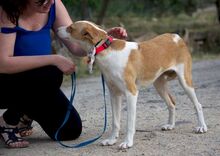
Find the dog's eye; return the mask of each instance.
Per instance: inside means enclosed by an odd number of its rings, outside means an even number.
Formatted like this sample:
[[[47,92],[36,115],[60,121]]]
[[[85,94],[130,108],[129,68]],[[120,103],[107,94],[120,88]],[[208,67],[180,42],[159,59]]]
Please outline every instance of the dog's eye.
[[[84,36],[88,35],[89,33],[88,32],[84,32],[83,35]]]

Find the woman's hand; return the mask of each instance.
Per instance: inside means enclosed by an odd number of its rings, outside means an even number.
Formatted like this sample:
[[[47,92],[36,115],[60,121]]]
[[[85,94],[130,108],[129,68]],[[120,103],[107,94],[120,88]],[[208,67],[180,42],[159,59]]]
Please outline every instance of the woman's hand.
[[[122,27],[114,27],[109,30],[108,31],[108,35],[109,35],[115,38],[122,39],[126,39],[127,38],[127,34],[126,30]]]
[[[67,74],[71,74],[75,71],[76,67],[74,63],[72,61],[65,57],[60,55],[54,55],[56,59],[54,59],[54,65],[58,67],[56,68],[59,68],[63,73],[69,75]]]

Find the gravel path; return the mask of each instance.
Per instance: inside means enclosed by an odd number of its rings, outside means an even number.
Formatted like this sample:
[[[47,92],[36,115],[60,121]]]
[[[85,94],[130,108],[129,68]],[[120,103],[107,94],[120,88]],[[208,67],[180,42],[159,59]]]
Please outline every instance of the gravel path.
[[[20,149],[15,149],[11,150],[4,148],[4,144],[0,142],[0,155],[9,156],[71,156],[69,155],[78,156],[219,156],[220,154],[220,60],[210,60],[206,61],[193,62],[193,79],[196,90],[197,96],[202,105],[203,105],[205,118],[209,131],[204,134],[194,134],[192,131],[196,124],[196,115],[192,104],[189,100],[176,80],[170,83],[169,82],[169,87],[176,100],[177,107],[176,116],[176,126],[174,130],[166,132],[160,130],[161,125],[167,122],[168,115],[168,111],[165,105],[152,86],[141,89],[138,100],[137,109],[137,118],[136,127],[137,131],[135,136],[134,145],[131,149],[125,150],[119,150],[118,146],[125,134],[126,108],[125,102],[123,102],[122,111],[122,128],[120,137],[116,145],[106,147],[100,146],[99,142],[110,134],[111,126],[111,110],[109,101],[109,97],[107,94],[108,125],[107,130],[101,139],[94,143],[86,147],[78,149],[71,149],[65,148],[57,143],[50,140],[41,129],[37,123],[34,123],[34,134],[26,139],[31,143],[30,148]],[[90,77],[92,78],[81,79],[77,80],[77,90],[76,97],[74,101],[75,106],[81,115],[83,122],[83,132],[80,138],[76,141],[64,142],[70,145],[96,136],[101,133],[103,128],[104,116],[102,89],[101,81],[101,77]],[[67,96],[69,97],[70,87],[62,87]]]

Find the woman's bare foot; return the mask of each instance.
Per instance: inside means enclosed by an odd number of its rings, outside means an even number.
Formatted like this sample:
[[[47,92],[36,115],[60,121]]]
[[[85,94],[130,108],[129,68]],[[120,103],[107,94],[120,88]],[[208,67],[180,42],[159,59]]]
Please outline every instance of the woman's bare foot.
[[[33,132],[33,127],[31,126],[33,121],[33,120],[28,117],[29,116],[24,115],[24,116],[20,118],[20,121],[18,125],[17,125],[19,132],[20,136],[23,137],[30,136]]]
[[[18,128],[15,126],[8,125],[4,120],[2,116],[0,118],[0,135],[3,140],[8,148],[22,148],[27,147],[29,146],[29,142],[23,139],[18,132]]]

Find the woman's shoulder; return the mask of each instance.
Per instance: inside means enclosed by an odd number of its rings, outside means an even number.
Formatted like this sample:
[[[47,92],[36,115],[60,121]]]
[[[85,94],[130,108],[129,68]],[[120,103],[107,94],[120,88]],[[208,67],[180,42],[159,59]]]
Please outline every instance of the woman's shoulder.
[[[55,0],[56,2],[55,1],[56,13],[56,17],[54,25],[54,30],[57,30],[58,27],[63,26],[69,26],[72,22],[72,21],[69,15],[67,10],[61,0]]]
[[[15,25],[8,19],[7,15],[4,10],[3,10],[1,6],[0,7],[0,27],[14,27]]]

